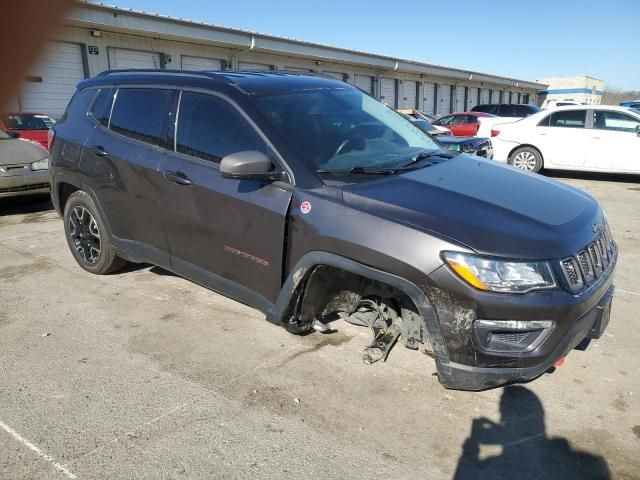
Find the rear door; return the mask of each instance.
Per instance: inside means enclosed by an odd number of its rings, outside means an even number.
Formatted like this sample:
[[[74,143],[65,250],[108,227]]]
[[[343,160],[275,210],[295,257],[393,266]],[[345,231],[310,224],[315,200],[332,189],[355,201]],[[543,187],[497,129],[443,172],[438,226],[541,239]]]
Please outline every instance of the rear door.
[[[281,286],[286,217],[292,193],[291,186],[282,182],[270,183],[257,180],[224,179],[219,172],[220,161],[226,155],[248,150],[259,150],[276,159],[264,139],[241,112],[224,98],[213,94],[182,91],[177,105],[178,116],[175,131],[175,151],[167,152],[161,168],[164,177],[160,189],[164,202],[163,209],[173,268],[179,273],[214,287],[221,277],[258,293],[269,301],[274,303]]]
[[[592,134],[591,130],[586,129],[586,110],[563,110],[554,112],[543,119],[535,129],[534,145],[541,150],[545,166],[570,167],[581,167],[585,162],[586,151],[591,147],[592,141],[590,137]]]
[[[452,132],[456,136],[475,136],[477,132],[479,125],[477,121],[477,117],[470,115],[462,114],[454,115],[454,120],[452,125],[450,128]]]
[[[624,112],[604,110],[593,110],[591,114],[593,118],[593,128],[589,133],[592,146],[586,152],[585,168],[590,168],[615,172],[633,172],[640,173],[640,129],[640,119]]]
[[[85,144],[81,166],[106,215],[113,234],[127,244],[127,249],[159,263],[167,263],[168,258],[166,238],[161,216],[160,187],[161,178],[158,172],[166,143],[165,132],[174,91],[170,89],[136,87],[118,89],[115,93],[115,100],[111,108],[111,89],[104,89],[96,99],[92,114],[98,123]]]

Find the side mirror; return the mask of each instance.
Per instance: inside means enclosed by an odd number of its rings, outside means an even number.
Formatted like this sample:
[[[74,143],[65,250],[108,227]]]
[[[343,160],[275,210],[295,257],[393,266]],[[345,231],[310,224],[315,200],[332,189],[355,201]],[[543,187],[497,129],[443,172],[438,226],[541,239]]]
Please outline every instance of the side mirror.
[[[20,138],[20,134],[18,132],[10,130],[6,131],[6,133],[11,137],[15,139],[18,138]]]
[[[221,174],[224,178],[239,179],[276,180],[277,174],[273,168],[272,162],[264,153],[257,151],[243,151],[227,155],[221,160],[220,167]]]

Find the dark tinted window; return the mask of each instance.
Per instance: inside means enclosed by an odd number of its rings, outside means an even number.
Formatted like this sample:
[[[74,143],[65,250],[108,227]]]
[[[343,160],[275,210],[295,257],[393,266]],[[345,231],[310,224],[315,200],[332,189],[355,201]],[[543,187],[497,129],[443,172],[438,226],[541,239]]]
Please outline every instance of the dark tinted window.
[[[92,108],[91,113],[94,118],[100,123],[105,126],[107,126],[111,109],[113,97],[113,89],[108,88],[106,89],[100,89]]]
[[[530,115],[539,111],[540,111],[540,109],[536,107],[529,105],[516,105],[514,106],[515,110],[515,117],[526,117]]]
[[[234,107],[227,102],[215,96],[188,92],[183,92],[180,103],[176,144],[176,150],[181,153],[217,163],[226,155],[242,151],[255,150],[268,154],[268,148],[263,140]]]
[[[550,115],[549,126],[554,127],[579,128],[585,128],[586,110],[569,110],[565,111],[554,112]]]
[[[594,129],[634,132],[640,127],[640,121],[630,116],[620,112],[596,110],[594,112]]]
[[[551,115],[547,115],[543,120],[538,123],[538,126],[549,126],[550,122]]]
[[[471,111],[489,113],[495,113],[493,112],[495,109],[495,105],[477,105],[472,108]]]
[[[168,113],[169,102],[172,90],[135,88],[120,88],[117,93],[110,121],[110,129],[125,136],[143,141],[153,145],[160,145],[163,123]]]
[[[514,117],[515,115],[514,105],[503,104],[499,106],[497,115],[499,116],[506,117]]]

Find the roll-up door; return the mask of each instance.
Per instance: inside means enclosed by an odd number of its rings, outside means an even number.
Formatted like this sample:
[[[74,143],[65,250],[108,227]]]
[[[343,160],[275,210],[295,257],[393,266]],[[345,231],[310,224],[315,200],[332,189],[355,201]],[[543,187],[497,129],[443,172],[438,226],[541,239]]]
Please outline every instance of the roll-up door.
[[[354,78],[354,84],[359,88],[365,91],[370,94],[373,94],[373,77],[364,75],[360,75],[356,74]]]
[[[381,91],[380,100],[392,108],[396,108],[396,83],[395,79],[383,78],[381,80]]]
[[[471,111],[471,109],[477,105],[478,105],[477,100],[477,88],[475,87],[468,87],[467,106],[467,111]]]
[[[157,69],[161,68],[160,59],[160,54],[155,52],[147,51],[124,49],[122,48],[108,47],[108,53],[109,67],[111,70],[122,69]]]
[[[243,62],[239,62],[238,65],[238,69],[241,70],[257,70],[264,71],[273,70],[273,66],[271,65],[257,63]]]
[[[199,57],[183,55],[181,57],[181,66],[182,70],[197,71],[201,70],[214,71],[222,70],[222,60],[202,57]]]
[[[415,109],[417,106],[417,91],[416,82],[412,81],[404,80],[402,83],[402,93],[400,97],[399,104],[399,108],[404,109]]]
[[[45,50],[31,69],[26,77],[27,81],[20,87],[18,94],[19,109],[25,111],[40,112],[48,114],[55,118],[62,116],[70,99],[75,91],[77,83],[85,78],[85,72],[83,64],[81,46],[77,44],[56,41],[47,43]]]
[[[437,101],[438,108],[437,115],[443,115],[451,113],[450,110],[450,104],[451,86],[449,85],[439,84],[438,87],[438,103]]]
[[[465,87],[460,85],[456,87],[456,104],[455,102],[454,110],[460,112],[465,111]]]
[[[334,72],[324,71],[325,72],[321,72],[325,75],[330,76],[338,80],[343,81],[345,80],[345,74],[343,73]]]
[[[423,85],[423,103],[422,110],[427,113],[431,114],[435,114],[434,109],[434,84],[425,82]]]
[[[481,94],[481,103],[484,104],[488,104],[489,102],[489,89],[485,88],[483,88]]]
[[[499,90],[493,90],[491,103],[500,103],[500,94]]]

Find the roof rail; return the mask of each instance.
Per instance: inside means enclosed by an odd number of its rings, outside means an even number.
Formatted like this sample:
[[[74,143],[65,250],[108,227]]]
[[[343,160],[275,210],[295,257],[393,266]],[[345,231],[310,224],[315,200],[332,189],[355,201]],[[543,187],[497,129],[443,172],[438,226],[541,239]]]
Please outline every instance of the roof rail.
[[[101,72],[96,76],[100,77],[121,74],[131,73],[154,74],[177,74],[184,75],[201,76],[209,78],[215,78],[219,72],[211,71],[193,71],[187,70],[165,69],[119,69],[115,70],[108,70]]]

